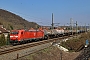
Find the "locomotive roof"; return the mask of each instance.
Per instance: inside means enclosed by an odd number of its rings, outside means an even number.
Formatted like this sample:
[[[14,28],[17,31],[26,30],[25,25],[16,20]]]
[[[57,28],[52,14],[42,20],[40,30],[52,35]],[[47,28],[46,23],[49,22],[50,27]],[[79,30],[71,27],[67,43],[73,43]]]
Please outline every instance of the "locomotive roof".
[[[41,31],[39,30],[28,30],[31,31]]]

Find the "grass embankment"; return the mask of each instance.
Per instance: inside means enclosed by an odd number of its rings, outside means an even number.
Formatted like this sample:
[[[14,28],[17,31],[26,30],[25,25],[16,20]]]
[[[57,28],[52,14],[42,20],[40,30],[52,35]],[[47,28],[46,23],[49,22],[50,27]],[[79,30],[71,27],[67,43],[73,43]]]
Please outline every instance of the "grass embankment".
[[[52,47],[54,46],[50,47],[49,47],[40,51],[37,52],[24,57],[20,59],[17,60],[60,60],[60,53],[61,51],[56,47]]]
[[[52,47],[49,47],[40,51],[37,52],[24,57],[17,59],[18,60],[62,60],[60,59],[65,60],[73,60],[80,54],[77,52],[75,53],[71,52],[69,53],[62,51],[55,46],[50,46]],[[71,58],[71,56],[72,56],[72,57]]]
[[[90,32],[86,32],[88,33],[83,33],[79,36],[75,37],[72,39],[65,41],[67,42],[62,42],[61,45],[66,48],[70,50],[71,51],[78,51],[76,50],[80,48],[80,47],[85,45],[85,41],[88,39],[90,42]]]

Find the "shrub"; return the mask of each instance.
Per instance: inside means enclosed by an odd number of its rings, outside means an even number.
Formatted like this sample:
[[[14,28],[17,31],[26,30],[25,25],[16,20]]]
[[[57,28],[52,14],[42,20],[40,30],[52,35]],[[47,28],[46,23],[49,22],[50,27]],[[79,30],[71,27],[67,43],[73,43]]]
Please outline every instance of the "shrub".
[[[81,36],[80,36],[76,38],[71,39],[65,42],[62,42],[61,45],[66,48],[70,50],[76,51],[79,47],[83,45],[84,46],[86,42],[87,38],[88,39],[90,44],[90,32],[86,32],[88,33],[82,33]]]
[[[4,34],[1,34],[0,39],[0,46],[6,45],[6,42]]]
[[[6,43],[7,41],[7,45],[11,44],[10,43],[10,34],[8,34],[7,39]]]

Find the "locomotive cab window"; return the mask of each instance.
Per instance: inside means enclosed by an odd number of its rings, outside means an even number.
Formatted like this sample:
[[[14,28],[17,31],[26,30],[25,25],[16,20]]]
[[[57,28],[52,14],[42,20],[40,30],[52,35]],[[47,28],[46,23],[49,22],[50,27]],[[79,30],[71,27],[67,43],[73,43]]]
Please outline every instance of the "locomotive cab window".
[[[11,34],[18,34],[18,32],[11,32]]]

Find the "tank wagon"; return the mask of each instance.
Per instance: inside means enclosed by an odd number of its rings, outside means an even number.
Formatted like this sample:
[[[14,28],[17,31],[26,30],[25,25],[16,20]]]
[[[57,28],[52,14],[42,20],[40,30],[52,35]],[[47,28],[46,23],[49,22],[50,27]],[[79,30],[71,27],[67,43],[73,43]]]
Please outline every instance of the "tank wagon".
[[[56,29],[53,29],[49,30],[44,30],[45,36],[47,36],[47,38],[55,38],[60,37],[64,35],[64,30]]]

